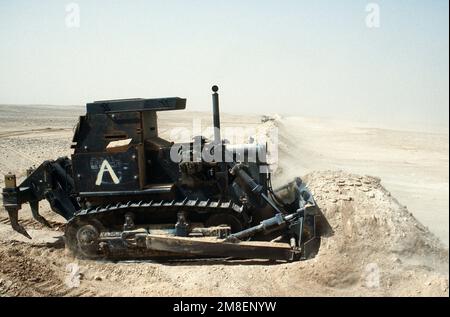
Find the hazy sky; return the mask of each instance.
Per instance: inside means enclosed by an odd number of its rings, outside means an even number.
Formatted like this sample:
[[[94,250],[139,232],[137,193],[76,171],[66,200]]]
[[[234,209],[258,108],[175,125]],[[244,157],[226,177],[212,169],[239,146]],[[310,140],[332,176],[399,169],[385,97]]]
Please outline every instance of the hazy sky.
[[[426,124],[448,124],[449,86],[449,21],[447,0],[333,1],[265,1],[257,0],[197,1],[79,0],[80,27],[68,27],[66,7],[71,1],[0,0],[0,104],[84,104],[93,100],[118,98],[178,96],[187,98],[190,110],[210,110],[210,88],[213,83],[220,86],[222,112],[284,113],[312,116],[327,116],[372,121],[417,121]],[[380,9],[379,29],[366,26],[366,5],[371,2],[378,4]]]

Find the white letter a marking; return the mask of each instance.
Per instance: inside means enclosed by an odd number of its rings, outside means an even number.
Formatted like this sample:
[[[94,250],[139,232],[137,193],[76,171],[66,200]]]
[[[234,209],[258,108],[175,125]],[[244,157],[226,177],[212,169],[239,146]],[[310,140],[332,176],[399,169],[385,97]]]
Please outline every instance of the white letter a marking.
[[[100,168],[95,184],[98,186],[100,186],[102,182],[103,176],[106,170],[107,171],[108,171],[114,183],[114,184],[118,184],[120,182],[117,176],[111,166],[107,160],[104,160]]]

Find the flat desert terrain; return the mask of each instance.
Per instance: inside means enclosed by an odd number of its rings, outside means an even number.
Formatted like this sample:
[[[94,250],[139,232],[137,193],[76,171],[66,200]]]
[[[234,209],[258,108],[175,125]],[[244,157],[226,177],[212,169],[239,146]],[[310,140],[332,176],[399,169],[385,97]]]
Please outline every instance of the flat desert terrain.
[[[274,183],[280,185],[299,175],[307,182],[332,229],[331,233],[323,237],[319,253],[314,259],[291,263],[274,263],[265,261],[211,260],[173,262],[137,261],[91,261],[74,258],[61,243],[64,221],[50,211],[47,202],[40,202],[42,213],[53,225],[52,229],[44,228],[30,217],[29,206],[23,206],[19,217],[34,239],[28,240],[11,230],[5,210],[0,209],[0,296],[294,296],[448,296],[449,191],[449,131],[423,131],[398,127],[382,128],[360,123],[318,118],[270,116],[270,120],[262,120],[261,115],[236,115],[223,113],[222,128],[247,127],[259,132],[276,131],[278,143]],[[0,175],[13,172],[22,180],[28,167],[39,164],[44,160],[69,155],[72,135],[79,115],[84,114],[84,106],[15,106],[1,105],[0,110]],[[177,111],[159,114],[159,135],[168,139],[187,136],[173,131],[180,128],[193,129],[200,123],[205,128],[211,125],[211,114],[207,112]],[[5,184],[1,175],[0,188]]]

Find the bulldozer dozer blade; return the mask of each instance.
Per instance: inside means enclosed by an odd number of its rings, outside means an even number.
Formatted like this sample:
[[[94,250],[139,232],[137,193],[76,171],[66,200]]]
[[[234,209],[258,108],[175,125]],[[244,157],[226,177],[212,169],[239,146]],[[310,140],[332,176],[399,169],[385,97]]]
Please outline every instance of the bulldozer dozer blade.
[[[268,242],[249,242],[229,243],[222,240],[203,238],[194,238],[172,237],[153,235],[148,235],[146,239],[146,245],[148,249],[175,253],[182,255],[211,256],[209,257],[229,257],[247,259],[259,259],[278,260],[293,261],[299,256],[300,252],[291,248],[288,244]]]
[[[302,258],[305,259],[310,259],[314,257],[318,253],[320,245],[321,240],[317,237],[315,237],[305,242],[303,246],[303,252]]]

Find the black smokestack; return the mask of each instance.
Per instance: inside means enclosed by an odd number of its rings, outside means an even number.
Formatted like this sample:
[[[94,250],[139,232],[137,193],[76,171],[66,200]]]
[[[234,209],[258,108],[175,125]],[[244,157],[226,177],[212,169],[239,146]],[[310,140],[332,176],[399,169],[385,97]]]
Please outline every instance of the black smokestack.
[[[213,94],[212,93],[213,109],[213,114],[214,134],[214,142],[217,144],[221,143],[220,126],[220,122],[219,101],[219,96],[217,92],[219,88],[215,84],[212,88]]]

